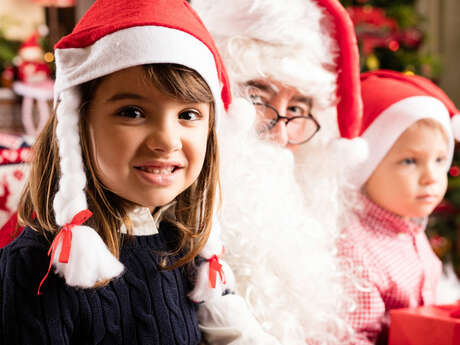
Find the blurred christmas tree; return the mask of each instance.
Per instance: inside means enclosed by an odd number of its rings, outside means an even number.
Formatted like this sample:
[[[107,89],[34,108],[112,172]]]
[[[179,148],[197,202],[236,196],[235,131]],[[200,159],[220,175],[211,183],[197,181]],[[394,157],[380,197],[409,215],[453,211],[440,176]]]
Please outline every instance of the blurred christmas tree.
[[[362,71],[374,70],[379,68],[384,69],[390,69],[405,72],[412,72],[433,79],[439,76],[440,72],[439,60],[435,57],[421,53],[420,47],[425,38],[421,26],[423,19],[416,11],[415,6],[416,0],[401,0],[397,1],[375,0],[341,0],[342,4],[346,7],[353,21],[358,38],[361,56],[361,67]]]
[[[10,40],[6,38],[3,32],[6,27],[11,21],[11,19],[4,15],[0,17],[0,76],[0,86],[9,86],[14,78],[13,59],[15,58],[18,49],[20,45],[20,42]]]
[[[419,74],[436,81],[441,71],[439,59],[421,52],[420,47],[427,38],[422,29],[423,18],[417,13],[415,8],[416,0],[401,0],[397,1],[377,0],[341,0],[342,4],[346,7],[353,21],[358,38],[361,57],[361,70],[365,71],[381,68]],[[457,144],[454,156],[453,164],[449,172],[448,190],[443,201],[437,208],[430,218],[427,232],[433,249],[438,256],[445,262],[452,262],[457,275],[460,277],[460,148]]]
[[[460,150],[457,144],[452,165],[449,171],[449,175],[448,189],[445,198],[430,217],[428,229],[428,233],[432,247],[438,256],[445,262],[451,262],[456,273],[460,278],[460,177]]]

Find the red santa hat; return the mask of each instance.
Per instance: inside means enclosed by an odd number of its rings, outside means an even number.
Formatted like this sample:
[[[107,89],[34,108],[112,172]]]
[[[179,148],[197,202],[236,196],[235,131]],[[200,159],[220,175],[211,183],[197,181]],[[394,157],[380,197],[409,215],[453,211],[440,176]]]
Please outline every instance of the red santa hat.
[[[339,129],[342,137],[350,139],[356,137],[358,133],[361,121],[362,107],[361,99],[357,96],[360,92],[359,74],[360,70],[358,46],[353,24],[348,14],[339,1],[333,0],[316,0],[319,6],[325,9],[333,19],[335,28],[334,35],[339,47],[339,53],[337,57],[337,69],[338,73],[337,84],[337,93],[338,103],[337,108]]]
[[[357,136],[361,125],[362,104],[360,98],[359,67],[359,53],[353,24],[348,14],[338,0],[256,0],[252,1],[238,0],[230,2],[223,0],[193,0],[192,4],[203,19],[208,28],[215,38],[226,63],[232,82],[241,83],[254,78],[268,77],[281,81],[305,91],[313,96],[314,102],[323,105],[332,104],[335,97],[337,102],[338,124],[341,137],[350,139]]]
[[[41,50],[41,46],[40,46],[38,41],[39,37],[39,34],[37,33],[33,33],[27,40],[22,43],[19,49],[22,50],[28,48],[40,48]]]
[[[404,74],[399,72],[384,70],[380,70],[361,74],[361,87],[364,110],[363,115],[363,125],[360,131],[360,137],[367,142],[369,150],[369,159],[357,166],[351,176],[351,182],[358,188],[364,185],[375,169],[403,132],[417,121],[426,118],[435,120],[441,124],[448,138],[449,144],[449,160],[452,160],[454,148],[454,138],[460,140],[460,113],[453,103],[443,91],[429,80],[420,76]]]
[[[68,285],[83,287],[92,287],[96,282],[113,278],[122,272],[123,266],[110,252],[95,230],[82,224],[88,215],[85,211],[88,206],[85,192],[86,180],[79,139],[79,116],[80,96],[76,87],[86,82],[132,66],[156,63],[171,63],[184,65],[198,72],[208,84],[214,97],[216,107],[216,118],[231,101],[228,79],[219,54],[210,35],[199,18],[186,1],[180,0],[97,0],[76,26],[71,34],[61,39],[55,46],[56,66],[55,101],[57,121],[56,135],[59,147],[61,177],[53,205],[56,222],[62,229],[53,243],[52,261],[57,272],[63,275]]]

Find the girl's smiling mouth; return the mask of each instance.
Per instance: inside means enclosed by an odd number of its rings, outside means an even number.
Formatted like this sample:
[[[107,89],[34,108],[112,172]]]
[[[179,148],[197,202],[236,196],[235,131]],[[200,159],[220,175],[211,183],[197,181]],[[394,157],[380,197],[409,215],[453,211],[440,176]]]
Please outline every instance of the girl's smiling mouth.
[[[134,166],[135,170],[139,171],[141,177],[149,183],[158,185],[163,186],[167,186],[173,183],[174,178],[177,174],[184,166],[182,164],[175,162],[148,162],[141,165]]]

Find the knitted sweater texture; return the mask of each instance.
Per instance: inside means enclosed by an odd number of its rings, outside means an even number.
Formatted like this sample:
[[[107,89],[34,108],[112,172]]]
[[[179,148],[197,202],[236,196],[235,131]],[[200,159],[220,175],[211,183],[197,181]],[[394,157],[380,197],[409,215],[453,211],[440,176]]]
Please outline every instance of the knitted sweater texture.
[[[0,344],[33,345],[86,345],[107,344],[154,345],[199,344],[201,338],[196,315],[196,307],[186,296],[191,287],[183,269],[168,271],[158,268],[161,258],[160,251],[168,250],[166,234],[171,231],[171,226],[162,222],[158,234],[125,238],[121,249],[120,260],[125,266],[125,270],[121,277],[113,280],[107,285],[99,288],[85,289],[74,288],[66,285],[64,279],[51,272],[41,289],[42,295],[36,295],[39,283],[47,271],[49,263],[48,251],[49,243],[43,236],[29,228],[25,229],[15,241],[0,251]]]

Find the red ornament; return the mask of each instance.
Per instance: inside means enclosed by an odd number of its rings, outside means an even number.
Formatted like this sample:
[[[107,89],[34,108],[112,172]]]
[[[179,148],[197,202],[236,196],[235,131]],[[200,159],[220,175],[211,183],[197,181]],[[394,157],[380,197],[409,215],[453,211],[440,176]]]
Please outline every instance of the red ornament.
[[[382,47],[387,47],[390,41],[390,43],[393,51],[399,49],[399,44],[397,38],[399,34],[399,29],[397,23],[394,19],[387,17],[383,9],[370,6],[357,6],[355,7],[349,7],[347,10],[353,22],[357,36],[364,54],[365,55],[372,54],[375,48]],[[391,42],[395,41],[398,46],[396,47],[395,43],[391,43]]]
[[[458,177],[460,174],[460,169],[459,167],[454,165],[455,166],[452,166],[449,170],[449,175],[453,177]]]
[[[456,214],[457,212],[456,208],[448,201],[445,199],[443,199],[438,205],[433,212],[433,213],[440,214],[438,213]]]
[[[423,34],[419,29],[415,28],[408,28],[401,33],[399,39],[398,39],[401,43],[407,47],[412,48],[418,48],[422,41],[423,35]]]
[[[398,42],[399,41],[394,40],[391,40],[388,45],[388,47],[391,51],[396,52],[398,49],[399,51],[400,46]]]
[[[451,244],[449,240],[443,236],[437,235],[435,235],[430,238],[430,244],[433,250],[436,254],[437,256],[441,258],[445,256],[450,249],[451,248]]]

